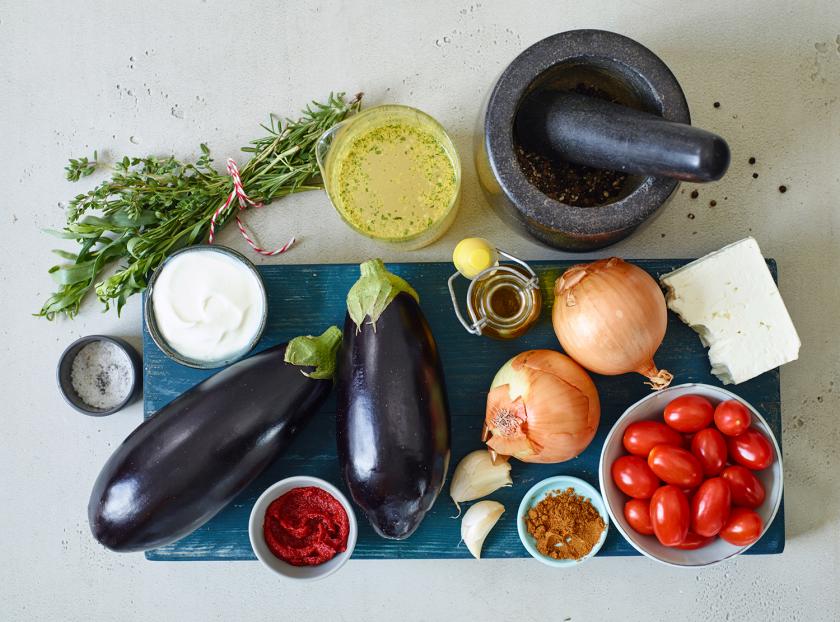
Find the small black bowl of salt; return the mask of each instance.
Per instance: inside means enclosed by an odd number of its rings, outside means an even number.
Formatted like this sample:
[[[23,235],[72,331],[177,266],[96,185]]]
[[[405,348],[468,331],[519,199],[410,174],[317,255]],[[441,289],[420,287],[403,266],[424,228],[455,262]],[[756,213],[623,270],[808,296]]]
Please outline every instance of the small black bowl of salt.
[[[115,413],[134,401],[140,393],[141,383],[141,359],[136,350],[127,342],[119,338],[100,335],[92,335],[78,339],[67,347],[60,358],[57,371],[58,385],[67,403],[81,413],[92,416],[105,416]]]

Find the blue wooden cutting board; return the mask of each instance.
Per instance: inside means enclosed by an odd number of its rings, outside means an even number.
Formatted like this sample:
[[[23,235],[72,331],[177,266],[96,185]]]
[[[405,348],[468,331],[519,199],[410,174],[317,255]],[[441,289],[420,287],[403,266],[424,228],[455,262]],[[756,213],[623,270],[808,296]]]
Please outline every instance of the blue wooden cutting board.
[[[532,262],[540,276],[545,308],[538,324],[517,341],[501,342],[468,334],[454,316],[446,283],[453,270],[450,263],[388,264],[389,268],[414,286],[439,346],[445,370],[452,416],[452,456],[449,475],[462,457],[482,445],[480,439],[487,389],[498,368],[516,353],[532,348],[560,348],[552,329],[550,310],[554,281],[572,262]],[[315,475],[345,488],[339,473],[335,442],[335,401],[332,396],[282,456],[231,504],[201,528],[177,542],[145,553],[150,560],[254,560],[247,533],[249,513],[256,499],[270,484],[292,475]],[[259,267],[268,293],[269,315],[265,333],[257,351],[302,334],[320,334],[329,324],[343,325],[346,292],[359,276],[356,265],[280,265]],[[598,462],[605,435],[626,408],[649,392],[639,375],[632,374],[615,377],[592,375],[601,397],[601,421],[595,440],[578,458],[561,464],[541,465],[512,461],[514,485],[488,496],[503,503],[507,511],[485,541],[481,556],[491,558],[528,556],[518,538],[515,520],[521,496],[536,482],[551,475],[566,474],[579,477],[598,487]],[[418,558],[467,558],[470,554],[460,540],[460,521],[451,518],[457,511],[448,496],[448,481],[435,505],[413,536],[404,541],[392,541],[376,536],[359,510],[359,538],[353,557],[363,559]],[[171,361],[155,346],[144,326],[144,405],[146,417],[213,373],[187,368]],[[665,340],[656,357],[657,365],[674,373],[675,383],[698,382],[721,386],[711,374],[706,353],[696,334],[671,313]],[[735,392],[755,406],[765,416],[781,445],[780,385],[778,369],[735,387]],[[781,553],[784,547],[784,521],[781,509],[765,536],[749,550],[750,554]],[[613,526],[599,556],[638,555]],[[685,264],[687,260],[640,260],[636,263],[656,277]],[[770,259],[769,265],[775,276],[775,263]],[[201,455],[184,458],[200,460]]]

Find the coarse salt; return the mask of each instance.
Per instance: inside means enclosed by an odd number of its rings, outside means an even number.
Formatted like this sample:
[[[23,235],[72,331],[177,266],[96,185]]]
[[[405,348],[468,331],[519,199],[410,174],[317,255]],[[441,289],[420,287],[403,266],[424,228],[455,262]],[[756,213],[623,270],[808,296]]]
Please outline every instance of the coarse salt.
[[[73,388],[81,400],[90,407],[101,409],[110,409],[124,401],[131,391],[133,383],[131,362],[127,354],[114,343],[107,341],[95,341],[83,347],[73,360],[70,377]]]

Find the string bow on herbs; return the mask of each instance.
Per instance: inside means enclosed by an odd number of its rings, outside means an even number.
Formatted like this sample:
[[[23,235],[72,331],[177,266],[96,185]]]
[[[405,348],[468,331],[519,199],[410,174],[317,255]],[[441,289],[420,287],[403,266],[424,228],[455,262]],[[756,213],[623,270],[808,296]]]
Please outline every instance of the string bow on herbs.
[[[202,155],[193,163],[184,163],[173,157],[124,158],[114,164],[112,176],[91,190],[72,199],[67,210],[67,224],[62,230],[50,232],[62,238],[76,240],[77,252],[53,251],[68,262],[54,266],[48,271],[60,287],[47,300],[37,315],[51,319],[62,314],[72,318],[77,314],[84,299],[92,289],[107,310],[115,303],[118,313],[131,295],[144,290],[150,275],[173,251],[206,240],[215,213],[215,231],[219,230],[236,215],[237,209],[218,210],[235,189],[231,175],[215,171],[207,145],[200,144]],[[260,125],[268,132],[241,150],[254,155],[238,172],[241,190],[255,204],[265,204],[292,193],[323,187],[315,155],[315,145],[324,132],[361,107],[361,93],[349,101],[341,93],[330,96],[325,103],[312,102],[297,120],[270,118],[269,125]],[[92,162],[85,159],[71,160],[67,175],[72,182],[90,174],[98,164],[95,155]],[[116,265],[116,271],[106,278],[104,273]]]

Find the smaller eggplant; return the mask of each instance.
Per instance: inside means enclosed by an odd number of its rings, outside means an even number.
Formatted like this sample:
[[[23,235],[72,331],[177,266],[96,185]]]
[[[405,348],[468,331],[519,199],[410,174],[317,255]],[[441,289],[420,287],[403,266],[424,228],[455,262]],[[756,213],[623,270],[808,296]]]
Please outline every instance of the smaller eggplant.
[[[450,417],[443,370],[435,340],[418,302],[419,297],[407,282],[387,270],[379,259],[360,264],[361,277],[348,294],[348,311],[345,321],[343,342],[338,358],[336,377],[337,401],[337,445],[342,474],[354,500],[363,510],[374,530],[385,539],[404,539],[412,535],[433,505],[443,485],[450,456]]]
[[[301,337],[269,349],[231,365],[179,396],[137,427],[113,453],[95,482],[88,506],[89,523],[95,539],[113,551],[149,550],[181,539],[211,519],[256,478],[288,445],[297,431],[314,414],[330,393],[336,355],[342,333],[335,325],[319,337]]]

